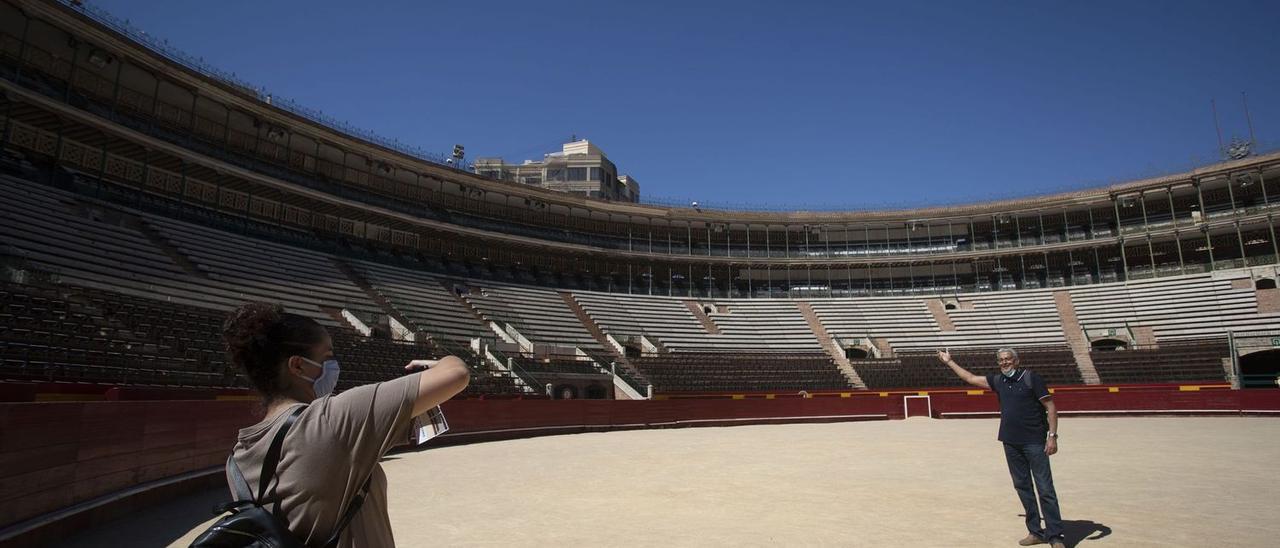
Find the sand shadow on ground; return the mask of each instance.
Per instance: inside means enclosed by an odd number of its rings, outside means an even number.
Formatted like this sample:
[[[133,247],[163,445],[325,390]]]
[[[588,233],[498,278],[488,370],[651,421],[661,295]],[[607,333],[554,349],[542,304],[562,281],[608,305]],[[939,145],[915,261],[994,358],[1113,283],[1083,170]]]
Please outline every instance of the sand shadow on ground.
[[[214,517],[213,507],[231,500],[227,487],[217,487],[190,493],[137,510],[99,526],[84,530],[52,545],[61,548],[95,548],[103,546],[167,546],[188,533],[194,527]]]
[[[1074,547],[1086,540],[1098,540],[1108,536],[1112,533],[1112,529],[1106,525],[1087,520],[1063,520],[1063,533],[1065,542],[1068,547]]]

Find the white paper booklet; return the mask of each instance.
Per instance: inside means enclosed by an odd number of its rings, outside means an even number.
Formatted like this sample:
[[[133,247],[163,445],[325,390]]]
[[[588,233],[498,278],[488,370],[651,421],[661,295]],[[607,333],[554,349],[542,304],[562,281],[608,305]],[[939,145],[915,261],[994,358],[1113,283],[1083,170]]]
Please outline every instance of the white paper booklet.
[[[436,406],[424,414],[414,419],[414,430],[416,433],[416,443],[420,445],[431,439],[440,435],[448,431],[449,427],[441,406]]]

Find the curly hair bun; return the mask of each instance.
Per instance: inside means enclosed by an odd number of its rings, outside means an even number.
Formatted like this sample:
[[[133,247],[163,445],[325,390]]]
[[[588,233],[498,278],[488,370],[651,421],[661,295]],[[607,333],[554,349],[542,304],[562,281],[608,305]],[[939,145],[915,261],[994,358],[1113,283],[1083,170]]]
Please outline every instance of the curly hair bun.
[[[325,335],[325,329],[314,320],[297,314],[287,313],[279,303],[254,302],[241,305],[229,315],[222,327],[222,335],[230,361],[245,372],[253,386],[269,400],[282,392],[281,363],[287,358],[321,341]]]
[[[285,313],[281,305],[274,303],[255,302],[242,305],[231,313],[223,324],[222,333],[226,348],[233,356],[238,353],[247,350],[252,346],[259,345],[269,340],[271,331],[280,324]]]
[[[278,354],[278,345],[274,342],[275,334],[283,322],[285,314],[283,307],[275,303],[254,302],[245,304],[233,311],[227,318],[222,327],[222,334],[226,351],[231,361],[246,373],[251,383],[263,394],[270,395],[279,391],[276,359]]]

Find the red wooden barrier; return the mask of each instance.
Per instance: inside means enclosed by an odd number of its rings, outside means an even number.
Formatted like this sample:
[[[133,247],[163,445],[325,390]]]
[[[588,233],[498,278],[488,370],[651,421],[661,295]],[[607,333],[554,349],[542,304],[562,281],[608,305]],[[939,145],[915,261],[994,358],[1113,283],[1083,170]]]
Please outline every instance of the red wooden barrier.
[[[65,402],[0,404],[0,503],[0,527],[134,485],[217,465],[224,460],[239,428],[260,420],[260,405],[253,402],[182,401],[151,401],[147,402]]]
[[[0,403],[0,527],[143,483],[217,466],[223,462],[239,428],[259,421],[261,408],[255,401],[82,401],[68,402]],[[858,392],[844,398],[837,394],[808,398],[682,399],[647,401],[578,400],[455,400],[444,404],[451,431],[431,445],[586,431],[811,421],[862,420],[903,417],[903,393]],[[1087,390],[1057,390],[1054,397],[1063,411],[1145,412],[1160,411],[1280,414],[1280,390],[1180,390],[1176,387],[1107,389],[1091,387]],[[989,392],[947,391],[929,393],[933,415],[997,411],[995,397]]]

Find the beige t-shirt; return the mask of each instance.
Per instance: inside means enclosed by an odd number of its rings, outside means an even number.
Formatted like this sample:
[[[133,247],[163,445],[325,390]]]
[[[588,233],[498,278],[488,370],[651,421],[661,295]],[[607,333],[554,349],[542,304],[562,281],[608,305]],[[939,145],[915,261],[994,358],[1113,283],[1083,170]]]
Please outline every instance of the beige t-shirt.
[[[378,460],[391,448],[406,441],[414,402],[418,394],[419,373],[385,382],[360,386],[337,395],[320,398],[312,402],[291,427],[283,442],[276,478],[268,489],[267,501],[279,501],[290,530],[308,545],[319,546],[328,540],[347,506],[371,473],[369,494],[341,537],[340,547],[377,547],[394,545],[387,509],[387,481]],[[290,407],[276,416],[240,431],[233,453],[235,460],[256,497],[262,464],[275,433],[296,407]]]

